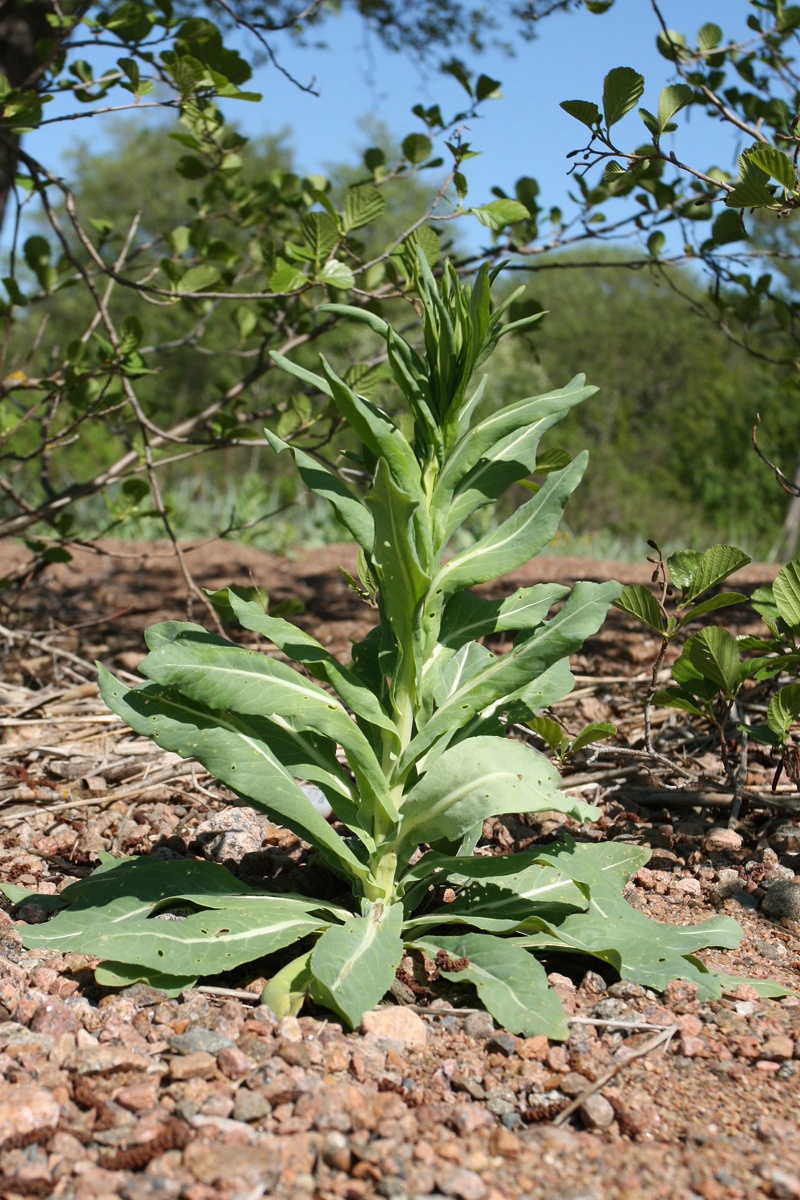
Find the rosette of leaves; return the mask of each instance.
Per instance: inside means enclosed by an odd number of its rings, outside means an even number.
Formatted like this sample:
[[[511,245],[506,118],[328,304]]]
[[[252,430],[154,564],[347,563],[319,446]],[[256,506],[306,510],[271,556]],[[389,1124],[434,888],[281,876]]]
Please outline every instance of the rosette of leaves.
[[[143,685],[130,688],[100,668],[103,698],[134,730],[203,765],[241,797],[309,842],[328,871],[327,887],[318,889],[313,865],[306,866],[306,894],[253,892],[222,868],[205,862],[105,861],[91,878],[64,889],[55,919],[25,930],[25,944],[86,951],[101,958],[99,982],[119,985],[141,979],[174,990],[256,959],[270,979],[264,998],[277,1013],[297,1012],[308,997],[353,1025],[389,991],[405,952],[473,989],[499,1022],[517,1033],[567,1037],[566,1016],[534,952],[549,948],[598,956],[624,976],[660,988],[673,977],[694,979],[704,997],[720,993],[720,980],[694,957],[702,945],[736,945],[740,929],[726,917],[688,929],[655,924],[623,901],[623,887],[649,854],[631,846],[564,844],[496,859],[474,854],[486,818],[509,813],[555,811],[588,821],[598,810],[563,794],[553,761],[507,735],[513,722],[530,719],[568,694],[573,684],[568,659],[597,628],[620,590],[614,582],[524,586],[505,599],[489,599],[471,590],[519,568],[548,545],[586,466],[585,453],[552,473],[512,515],[467,548],[449,554],[452,537],[475,512],[536,472],[540,438],[593,391],[580,375],[556,391],[507,403],[487,416],[476,416],[486,382],[474,377],[502,336],[535,318],[503,323],[512,297],[492,308],[492,273],[483,268],[469,287],[448,264],[438,285],[420,257],[421,347],[418,351],[372,312],[330,304],[329,310],[365,324],[383,341],[394,382],[413,421],[411,435],[322,361],[318,375],[276,355],[280,366],[327,397],[361,443],[361,492],[314,457],[268,433],[275,451],[291,453],[305,485],[327,500],[360,551],[361,588],[376,603],[377,623],[345,665],[307,633],[228,588],[214,596],[218,607],[282,652],[280,658],[243,648],[192,623],[166,622],[148,630]],[[322,791],[335,818],[329,822],[308,799],[303,782]],[[483,641],[494,634],[514,635],[513,648],[498,656]]]

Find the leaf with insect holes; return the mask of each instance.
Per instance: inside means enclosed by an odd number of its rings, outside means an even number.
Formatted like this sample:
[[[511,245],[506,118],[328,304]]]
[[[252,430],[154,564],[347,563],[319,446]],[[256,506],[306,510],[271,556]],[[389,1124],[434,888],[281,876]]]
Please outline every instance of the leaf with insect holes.
[[[547,975],[541,964],[520,945],[478,932],[446,937],[431,934],[414,945],[435,960],[439,951],[444,950],[454,969],[440,968],[444,977],[457,984],[471,983],[486,1008],[503,1028],[523,1036],[531,1036],[534,1029],[555,1041],[565,1041],[570,1034],[566,1014],[556,992],[548,986]]]

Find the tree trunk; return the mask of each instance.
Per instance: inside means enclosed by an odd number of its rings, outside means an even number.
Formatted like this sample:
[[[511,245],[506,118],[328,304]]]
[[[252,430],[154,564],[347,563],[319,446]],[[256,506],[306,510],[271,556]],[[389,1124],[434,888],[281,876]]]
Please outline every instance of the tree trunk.
[[[49,56],[43,43],[53,40],[54,32],[46,17],[54,11],[53,0],[0,0],[0,70],[13,88],[37,89],[42,73],[42,64]],[[4,133],[0,138],[0,224],[1,228],[16,172],[19,138]]]
[[[782,528],[781,543],[787,561],[793,559],[797,552],[800,539],[800,452],[798,452],[792,482],[793,492],[788,504]]]

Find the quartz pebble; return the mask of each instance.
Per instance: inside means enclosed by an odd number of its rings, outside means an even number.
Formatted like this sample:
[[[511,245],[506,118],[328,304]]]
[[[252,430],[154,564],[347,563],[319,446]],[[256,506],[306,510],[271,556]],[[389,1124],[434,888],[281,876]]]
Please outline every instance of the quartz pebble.
[[[361,1024],[363,1031],[399,1043],[405,1047],[423,1048],[427,1044],[428,1036],[426,1024],[420,1016],[409,1008],[398,1006],[386,1006],[364,1013]]]
[[[614,1109],[610,1102],[600,1093],[595,1093],[584,1100],[579,1109],[580,1116],[585,1126],[589,1129],[607,1129],[614,1123],[615,1117]]]

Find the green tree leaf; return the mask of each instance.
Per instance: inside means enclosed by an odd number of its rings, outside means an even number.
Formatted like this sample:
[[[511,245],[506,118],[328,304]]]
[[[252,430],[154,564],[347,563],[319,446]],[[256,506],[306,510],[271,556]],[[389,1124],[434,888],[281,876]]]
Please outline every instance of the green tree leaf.
[[[780,618],[792,630],[800,630],[800,560],[794,560],[783,567],[777,576],[772,586],[772,596]]]
[[[689,638],[681,654],[704,678],[712,682],[730,695],[735,695],[743,680],[739,651],[734,637],[724,628],[715,626],[700,631]]]
[[[789,732],[800,717],[800,684],[790,684],[777,690],[768,702],[767,721],[770,729],[779,737],[781,744],[785,744],[788,739]]]
[[[347,233],[372,223],[380,217],[386,208],[386,201],[381,191],[369,184],[363,184],[349,188],[345,200],[345,207],[341,218],[342,230]]]
[[[665,633],[666,623],[665,616],[656,598],[650,590],[642,585],[625,585],[618,599],[614,601],[614,607],[630,614],[660,634]]]
[[[677,112],[691,102],[694,96],[693,88],[681,83],[668,86],[662,89],[659,95],[658,108],[658,121],[659,131],[663,132]]]
[[[603,89],[603,108],[606,125],[609,129],[637,104],[644,89],[644,77],[630,67],[620,67],[612,69],[605,77]]]
[[[181,277],[178,284],[178,290],[191,293],[206,291],[220,279],[218,268],[208,263],[189,268]]]
[[[516,200],[508,199],[499,199],[482,206],[470,209],[470,211],[482,224],[495,231],[499,231],[509,225],[529,219],[531,214],[524,204]]]
[[[595,103],[579,100],[569,100],[559,103],[562,109],[592,130],[596,129],[600,125],[601,115],[598,107]]]
[[[415,165],[423,162],[430,158],[433,150],[433,143],[427,135],[419,133],[414,133],[407,136],[402,143],[402,151],[405,158],[410,162]]]
[[[351,268],[345,264],[335,260],[331,260],[324,265],[317,275],[318,281],[340,289],[349,289],[355,286],[355,277]]]
[[[796,173],[790,158],[775,147],[762,144],[758,144],[746,152],[750,161],[754,163],[767,175],[774,179],[789,191],[794,191],[797,187]]]

